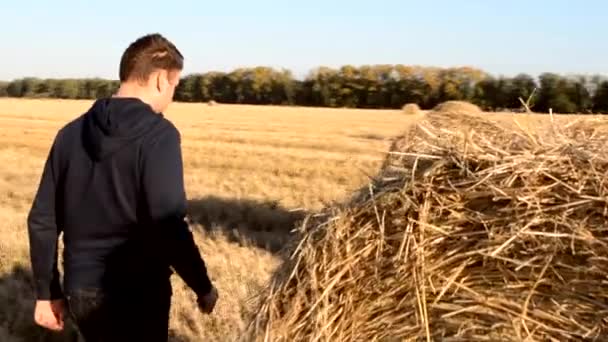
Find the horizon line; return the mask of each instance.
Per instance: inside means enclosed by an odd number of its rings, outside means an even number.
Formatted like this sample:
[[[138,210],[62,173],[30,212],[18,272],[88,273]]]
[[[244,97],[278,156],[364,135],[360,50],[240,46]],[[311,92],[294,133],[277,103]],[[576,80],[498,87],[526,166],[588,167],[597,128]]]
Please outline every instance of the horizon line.
[[[543,74],[553,74],[565,77],[593,77],[597,76],[602,77],[608,77],[608,72],[599,71],[595,72],[544,71],[536,72],[524,72],[526,71],[508,73],[500,72],[490,72],[485,69],[467,64],[444,66],[417,64],[391,63],[376,63],[372,64],[368,63],[360,64],[345,63],[338,66],[322,65],[310,68],[306,71],[297,73],[291,68],[280,66],[274,66],[266,64],[251,66],[242,65],[231,68],[211,68],[204,71],[194,71],[182,72],[181,78],[192,76],[214,73],[223,73],[228,74],[240,70],[244,70],[260,68],[266,68],[280,72],[285,71],[289,72],[294,80],[305,80],[313,72],[321,68],[325,68],[337,71],[344,67],[349,66],[359,69],[365,67],[371,67],[388,66],[393,67],[402,66],[414,68],[446,70],[469,68],[475,70],[480,71],[490,77],[497,78],[512,78],[521,75],[527,75],[536,79]],[[61,77],[44,77],[24,74],[25,75],[8,79],[0,79],[0,82],[9,82],[26,79],[55,80],[80,80],[95,79],[111,81],[119,81],[119,78],[89,75]]]

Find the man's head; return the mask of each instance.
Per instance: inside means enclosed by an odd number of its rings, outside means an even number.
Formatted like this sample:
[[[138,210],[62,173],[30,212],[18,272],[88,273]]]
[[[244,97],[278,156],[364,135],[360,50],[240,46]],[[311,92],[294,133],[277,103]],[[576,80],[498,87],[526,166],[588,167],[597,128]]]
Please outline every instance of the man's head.
[[[176,86],[178,85],[183,67],[183,57],[175,45],[160,34],[150,34],[139,38],[128,46],[123,54],[120,63],[120,69],[119,74],[121,85],[118,96],[129,97],[137,97],[147,103],[157,112],[163,112],[172,101]]]

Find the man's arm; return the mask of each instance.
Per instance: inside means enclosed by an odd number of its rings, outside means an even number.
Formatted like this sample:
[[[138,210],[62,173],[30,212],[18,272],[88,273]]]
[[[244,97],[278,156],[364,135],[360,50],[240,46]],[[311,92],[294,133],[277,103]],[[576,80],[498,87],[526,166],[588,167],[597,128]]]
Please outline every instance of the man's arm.
[[[55,208],[58,162],[56,155],[56,143],[54,142],[46,160],[37,192],[27,219],[30,251],[30,255],[37,299],[42,300],[51,300],[64,298],[60,285],[57,263],[57,250],[58,240],[61,230],[57,225]]]
[[[163,132],[144,158],[143,182],[143,192],[145,196],[147,210],[153,225],[156,229],[160,229],[166,249],[168,261],[177,273],[198,296],[206,296],[212,289],[212,285],[207,273],[207,269],[193,238],[185,219],[187,207],[183,176],[183,166],[179,132],[172,126]]]

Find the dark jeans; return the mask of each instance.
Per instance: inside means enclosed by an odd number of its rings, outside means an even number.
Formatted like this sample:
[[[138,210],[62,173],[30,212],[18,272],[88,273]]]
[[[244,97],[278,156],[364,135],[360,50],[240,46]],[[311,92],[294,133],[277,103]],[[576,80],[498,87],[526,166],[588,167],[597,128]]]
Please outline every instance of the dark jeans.
[[[67,296],[67,302],[70,315],[74,321],[86,342],[125,341],[167,341],[168,337],[170,302],[171,298],[171,291],[155,291],[143,290],[137,293],[108,294],[96,289],[76,290]]]

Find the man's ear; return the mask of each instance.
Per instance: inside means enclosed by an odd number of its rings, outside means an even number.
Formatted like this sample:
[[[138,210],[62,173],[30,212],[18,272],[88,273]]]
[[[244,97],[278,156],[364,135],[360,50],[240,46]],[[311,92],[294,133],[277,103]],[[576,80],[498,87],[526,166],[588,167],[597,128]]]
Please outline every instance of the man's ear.
[[[166,70],[161,70],[158,72],[159,84],[160,86],[159,91],[164,91],[169,87],[172,85],[171,78],[170,80],[171,74]]]
[[[162,83],[161,74],[158,72],[154,72],[151,76],[154,88],[159,92],[163,91],[162,90]]]

